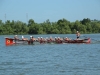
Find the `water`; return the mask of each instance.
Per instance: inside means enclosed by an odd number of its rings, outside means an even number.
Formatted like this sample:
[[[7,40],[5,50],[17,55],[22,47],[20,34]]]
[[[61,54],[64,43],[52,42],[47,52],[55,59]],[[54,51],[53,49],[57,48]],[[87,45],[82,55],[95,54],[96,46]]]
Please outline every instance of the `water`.
[[[0,36],[0,71],[0,75],[100,75],[100,42],[97,42],[97,40],[100,40],[100,34],[83,34],[86,36],[91,37],[91,39],[93,39],[91,44],[50,44],[32,45],[19,45],[9,46],[5,46],[5,41],[4,37],[13,37],[13,35],[4,35]],[[66,37],[76,38],[74,34],[69,34],[67,35],[63,34],[55,35],[49,34],[51,35],[34,35],[34,37],[42,36],[43,37],[48,37],[52,36],[53,37],[57,36],[63,37],[68,36]],[[31,35],[23,35],[28,38]],[[20,34],[19,37],[21,37]],[[80,37],[83,38],[85,37]]]

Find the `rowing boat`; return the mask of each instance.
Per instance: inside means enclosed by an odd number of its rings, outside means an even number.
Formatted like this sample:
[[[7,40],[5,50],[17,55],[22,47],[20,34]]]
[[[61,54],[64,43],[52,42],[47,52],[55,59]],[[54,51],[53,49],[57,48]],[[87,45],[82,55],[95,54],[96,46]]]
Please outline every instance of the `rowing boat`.
[[[28,45],[33,44],[38,44],[36,43],[41,44],[46,44],[53,43],[57,44],[68,43],[90,43],[91,41],[91,39],[90,38],[84,39],[77,39],[67,40],[61,39],[63,40],[33,40],[35,41],[29,40],[19,40],[18,38],[18,40],[11,38],[6,37],[5,40],[5,44],[7,45],[20,44],[30,44]]]

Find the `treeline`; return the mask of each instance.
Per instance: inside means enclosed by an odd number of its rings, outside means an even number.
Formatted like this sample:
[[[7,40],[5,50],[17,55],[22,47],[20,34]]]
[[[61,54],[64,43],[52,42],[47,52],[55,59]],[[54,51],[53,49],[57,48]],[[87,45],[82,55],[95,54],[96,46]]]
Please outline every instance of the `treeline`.
[[[28,24],[26,23],[24,23],[20,21],[16,21],[12,20],[13,21],[7,20],[4,24],[1,19],[0,21],[0,35],[11,34],[73,34],[77,32],[75,31],[80,31],[80,33],[100,33],[100,21],[95,19],[93,20],[88,19],[90,18],[85,18],[87,19],[83,18],[85,19],[78,21],[77,19],[75,22],[71,22],[65,19],[61,19],[56,22],[50,22],[49,19],[42,23],[34,23],[36,22],[32,19],[29,19]]]

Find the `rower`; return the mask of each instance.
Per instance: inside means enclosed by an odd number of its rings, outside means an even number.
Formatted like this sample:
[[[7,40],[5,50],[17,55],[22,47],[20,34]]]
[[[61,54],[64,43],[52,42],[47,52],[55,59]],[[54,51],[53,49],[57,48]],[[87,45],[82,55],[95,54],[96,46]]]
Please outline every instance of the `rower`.
[[[55,37],[55,41],[57,41],[57,37]]]
[[[50,35],[50,39],[49,40],[50,42],[54,40],[53,39]]]
[[[14,37],[15,40],[19,40],[18,36],[16,34]]]
[[[22,40],[29,40],[26,38],[23,37],[25,36],[22,36]]]
[[[39,36],[37,40],[40,41],[40,37]]]
[[[30,44],[33,44],[33,36],[30,36]]]
[[[43,43],[43,37],[40,38],[40,43]]]
[[[18,39],[19,41],[19,39],[17,35],[15,35],[14,38],[15,44]]]
[[[69,39],[70,38],[66,37],[65,40],[68,41]]]
[[[60,37],[58,37],[56,42],[59,43],[61,43],[62,42]]]

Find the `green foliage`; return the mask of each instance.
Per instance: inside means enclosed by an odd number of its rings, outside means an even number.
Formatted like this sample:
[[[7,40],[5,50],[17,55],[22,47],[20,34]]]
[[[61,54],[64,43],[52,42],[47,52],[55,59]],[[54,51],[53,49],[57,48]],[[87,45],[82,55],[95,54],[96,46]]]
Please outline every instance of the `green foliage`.
[[[41,23],[37,24],[39,23],[34,23],[36,22],[32,19],[29,19],[28,24],[24,23],[20,21],[16,21],[12,20],[13,21],[7,20],[4,24],[1,19],[0,22],[0,35],[5,34],[72,34],[76,33],[77,30],[81,32],[82,33],[100,33],[100,21],[95,19],[93,20],[91,20],[88,18],[85,19],[84,17],[84,19],[80,21],[76,20],[75,22],[71,22],[63,18],[64,19],[61,19],[56,22],[50,22],[48,18],[45,22]]]
[[[85,19],[85,18],[80,22],[84,25],[89,24],[91,21],[89,18]]]

